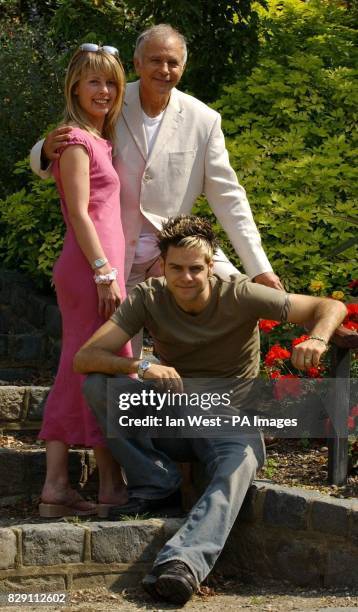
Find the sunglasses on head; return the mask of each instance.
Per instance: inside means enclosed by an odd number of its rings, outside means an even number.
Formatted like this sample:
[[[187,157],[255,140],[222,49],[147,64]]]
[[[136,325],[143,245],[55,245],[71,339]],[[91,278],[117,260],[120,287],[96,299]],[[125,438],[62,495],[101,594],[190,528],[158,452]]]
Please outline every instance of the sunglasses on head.
[[[82,51],[92,52],[96,52],[103,51],[115,56],[119,56],[119,52],[118,49],[112,46],[106,46],[108,45],[100,46],[99,45],[92,43],[85,43],[80,45],[79,49]]]

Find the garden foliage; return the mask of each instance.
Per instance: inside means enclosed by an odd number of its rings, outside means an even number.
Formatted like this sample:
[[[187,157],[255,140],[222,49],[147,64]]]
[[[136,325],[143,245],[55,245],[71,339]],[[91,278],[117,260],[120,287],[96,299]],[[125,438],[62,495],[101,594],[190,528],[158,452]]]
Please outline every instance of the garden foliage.
[[[62,84],[63,70],[59,64],[59,57],[54,44],[48,36],[44,19],[35,16],[32,22],[22,22],[20,17],[9,16],[1,20],[0,37],[0,56],[1,66],[0,93],[1,106],[0,115],[1,124],[0,139],[0,197],[5,197],[21,185],[18,176],[13,174],[14,164],[28,154],[31,145],[52,121],[60,115],[63,107]]]
[[[250,0],[234,0],[230,2],[226,0],[181,0],[179,11],[177,0],[165,0],[148,2],[147,0],[132,0],[129,4],[134,7],[142,23],[169,23],[184,33],[188,43],[189,55],[188,64],[182,80],[182,87],[207,102],[216,99],[222,85],[233,82],[239,74],[246,73],[255,61],[258,48],[258,8],[260,4],[265,5],[265,0],[254,2]]]
[[[184,0],[178,12],[177,2],[170,0],[154,0],[150,3],[139,0],[34,0],[0,0],[0,61],[3,71],[0,82],[1,116],[0,153],[0,198],[8,195],[18,187],[22,187],[17,176],[11,173],[14,164],[25,156],[38,136],[51,123],[58,122],[62,112],[63,102],[62,92],[65,69],[71,54],[83,42],[93,42],[115,45],[119,50],[128,79],[133,81],[135,77],[132,62],[133,51],[137,36],[144,28],[160,21],[169,22],[183,30],[187,35],[190,47],[190,64],[183,81],[183,86],[203,99],[215,100],[220,84],[233,81],[237,69],[248,68],[252,63],[257,50],[257,11],[252,8],[253,0],[236,1],[229,4],[220,0],[201,0],[194,3]]]
[[[355,199],[356,172],[354,168],[357,89],[353,67],[357,60],[353,45],[355,35],[351,10],[332,1],[269,0],[267,10],[257,3],[255,9],[260,19],[260,48],[256,65],[249,74],[242,74],[234,84],[226,86],[214,106],[222,115],[231,160],[240,180],[245,187],[268,254],[275,270],[292,290],[306,290],[312,280],[321,284],[325,292],[343,287],[353,276],[356,232]],[[3,99],[4,133],[0,140],[0,150],[5,159],[12,160],[15,150],[24,155],[24,143],[30,146],[47,123],[58,118],[50,116],[62,106],[62,97],[51,89],[56,78],[49,79],[51,48],[62,71],[70,39],[108,41],[108,30],[112,21],[114,37],[110,42],[119,45],[116,36],[122,36],[123,49],[132,48],[136,32],[152,20],[155,13],[165,20],[158,3],[153,2],[151,15],[147,5],[139,1],[129,3],[60,0],[45,4],[53,17],[49,20],[52,30],[56,32],[57,48],[49,46],[35,53],[39,40],[32,38],[30,57],[25,71],[26,36],[34,37],[34,26],[24,31],[24,48],[17,34],[5,40],[5,53],[10,64],[11,49],[19,59],[18,80],[13,85],[0,83],[0,93]],[[52,265],[60,250],[63,227],[57,194],[52,182],[42,182],[31,176],[24,161],[17,165],[14,177],[21,190],[0,201],[0,259],[7,264],[27,271],[43,286],[47,281]],[[15,133],[21,134],[13,150],[6,131],[10,122]],[[211,214],[202,197],[194,210],[201,214]],[[233,260],[238,263],[227,238],[213,219]],[[193,79],[194,93],[200,98],[200,83]],[[24,102],[35,96],[32,106],[24,113]],[[183,16],[189,17],[192,7],[185,3]],[[27,82],[22,98],[16,88]],[[203,80],[212,70],[202,69]],[[170,0],[164,4],[174,14]],[[137,22],[142,10],[144,24]],[[33,56],[37,62],[37,68],[32,67]],[[17,106],[12,102],[17,98],[22,101]],[[39,71],[43,64],[44,78]]]
[[[38,286],[44,289],[48,288],[54,262],[61,251],[64,233],[64,225],[60,208],[58,193],[52,179],[44,181],[40,180],[30,171],[27,157],[25,160],[16,164],[16,174],[20,176],[26,186],[4,200],[0,200],[0,254],[1,260],[7,267],[26,271]]]
[[[134,17],[127,14],[124,4],[107,1],[98,6],[91,0],[55,0],[44,2],[35,1],[19,2],[13,0],[5,6],[0,18],[0,61],[3,68],[0,82],[1,116],[0,149],[0,197],[4,197],[22,186],[18,175],[11,173],[15,163],[26,155],[33,144],[48,125],[59,121],[63,107],[63,85],[65,70],[69,57],[80,42],[88,41],[109,42],[119,47],[127,70],[131,68],[131,55],[136,34]]]
[[[323,2],[303,3],[297,0],[271,1],[268,11],[261,11],[262,43],[257,65],[250,74],[238,80],[236,84],[228,87],[214,106],[222,115],[231,160],[240,180],[245,187],[267,252],[275,270],[292,290],[307,290],[311,279],[320,279],[328,289],[341,288],[354,273],[356,251],[353,245],[357,231],[356,203],[357,199],[356,141],[357,97],[358,89],[353,66],[357,56],[353,49],[354,31],[346,25],[345,9]]]

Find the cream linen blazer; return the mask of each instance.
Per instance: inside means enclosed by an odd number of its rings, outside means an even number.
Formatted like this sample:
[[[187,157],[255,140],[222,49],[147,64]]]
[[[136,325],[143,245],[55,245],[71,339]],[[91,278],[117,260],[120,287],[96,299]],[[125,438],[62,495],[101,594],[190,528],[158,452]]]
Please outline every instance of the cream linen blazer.
[[[118,121],[116,149],[117,154],[113,161],[120,177],[122,221],[126,243],[125,272],[126,280],[129,275],[144,216],[159,229],[163,221],[170,216],[190,213],[197,197],[204,194],[238,254],[248,276],[252,277],[272,269],[262,247],[260,236],[254,221],[244,188],[239,184],[235,173],[230,164],[221,125],[221,118],[219,114],[197,99],[174,88],[162,120],[158,134],[150,155],[148,154],[139,94],[139,81],[127,85],[122,115]],[[32,148],[30,159],[32,170],[44,178],[50,174],[40,170],[40,154],[43,140]]]

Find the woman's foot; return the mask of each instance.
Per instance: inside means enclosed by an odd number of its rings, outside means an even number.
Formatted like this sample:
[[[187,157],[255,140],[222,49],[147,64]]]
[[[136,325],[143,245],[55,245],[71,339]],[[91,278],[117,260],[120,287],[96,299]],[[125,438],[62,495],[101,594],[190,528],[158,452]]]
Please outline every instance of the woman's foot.
[[[110,509],[115,506],[120,506],[124,505],[128,503],[128,493],[126,487],[121,487],[120,489],[115,491],[109,492],[99,492],[97,511],[99,518],[107,518]]]
[[[93,515],[97,513],[97,505],[92,502],[87,501],[76,491],[68,486],[64,487],[45,485],[41,497],[41,502],[39,505],[40,516],[49,518],[50,517],[56,517],[77,515],[88,516]]]
[[[99,504],[122,505],[128,503],[128,496],[127,487],[120,488],[122,489],[109,492],[103,491],[100,490],[98,496]]]

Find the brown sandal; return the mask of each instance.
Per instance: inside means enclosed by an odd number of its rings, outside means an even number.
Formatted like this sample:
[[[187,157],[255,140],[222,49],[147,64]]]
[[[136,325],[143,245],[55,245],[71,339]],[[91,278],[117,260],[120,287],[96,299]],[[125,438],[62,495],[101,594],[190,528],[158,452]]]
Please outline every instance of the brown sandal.
[[[114,508],[115,504],[103,503],[98,503],[97,506],[97,514],[99,518],[107,518],[109,513],[109,511],[113,506]]]
[[[97,506],[93,503],[85,500],[75,491],[71,491],[67,503],[50,503],[40,502],[39,507],[39,515],[43,518],[58,518],[70,516],[89,516],[97,514]]]

